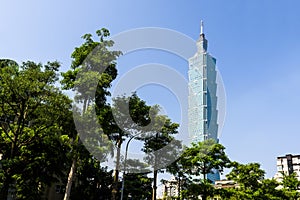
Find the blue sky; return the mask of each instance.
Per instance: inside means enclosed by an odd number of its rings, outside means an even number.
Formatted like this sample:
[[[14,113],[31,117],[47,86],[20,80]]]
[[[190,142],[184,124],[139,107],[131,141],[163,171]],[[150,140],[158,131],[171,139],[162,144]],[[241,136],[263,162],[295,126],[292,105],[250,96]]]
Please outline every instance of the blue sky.
[[[62,62],[62,70],[67,70],[70,64],[70,55],[74,48],[82,43],[81,36],[86,33],[93,33],[98,29],[105,27],[109,29],[112,35],[134,28],[149,27],[160,27],[176,30],[196,40],[199,34],[199,25],[202,18],[205,23],[205,33],[209,43],[208,51],[217,59],[217,64],[223,78],[227,96],[227,114],[223,131],[220,141],[227,149],[227,153],[231,159],[244,163],[253,162],[259,162],[266,171],[268,177],[273,176],[276,170],[276,157],[287,153],[300,154],[299,141],[300,63],[300,16],[299,12],[300,2],[296,0],[242,0],[223,1],[219,0],[195,0],[185,1],[157,0],[145,1],[135,0],[119,1],[115,0],[107,1],[96,0],[92,1],[46,1],[31,0],[23,1],[9,0],[0,0],[0,57],[13,59],[19,62],[29,60],[40,62],[55,60]],[[150,52],[151,58],[144,56],[136,61],[131,61],[130,66],[149,62],[170,62],[168,54],[162,57],[156,52]],[[176,119],[177,101],[173,99],[170,117]],[[157,95],[153,94],[148,94],[149,101],[155,99]],[[183,65],[184,61],[178,61],[177,67]],[[187,74],[184,68],[176,69]],[[146,96],[145,92],[140,91],[142,95]]]

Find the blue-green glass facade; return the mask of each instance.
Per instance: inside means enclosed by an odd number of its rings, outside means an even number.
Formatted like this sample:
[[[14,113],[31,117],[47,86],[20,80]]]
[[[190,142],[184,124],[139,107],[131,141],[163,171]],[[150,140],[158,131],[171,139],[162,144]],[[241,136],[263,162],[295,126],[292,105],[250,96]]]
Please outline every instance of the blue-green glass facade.
[[[189,59],[189,69],[188,73],[189,79],[189,99],[188,122],[188,126],[189,134],[193,142],[198,142],[206,140],[211,138],[218,142],[218,119],[217,102],[216,63],[216,59],[210,55],[207,51],[207,39],[206,41],[205,36],[202,32],[198,41],[197,42],[197,51],[195,55]],[[215,174],[209,174],[207,178],[213,181],[221,179],[217,171]]]

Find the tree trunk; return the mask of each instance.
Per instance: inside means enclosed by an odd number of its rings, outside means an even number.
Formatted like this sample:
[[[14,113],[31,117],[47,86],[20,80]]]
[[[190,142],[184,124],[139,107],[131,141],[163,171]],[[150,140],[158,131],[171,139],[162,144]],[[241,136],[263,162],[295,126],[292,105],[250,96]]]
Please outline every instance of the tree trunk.
[[[178,180],[178,199],[181,200],[181,179],[179,175]]]
[[[152,200],[156,200],[156,196],[157,184],[157,177],[158,171],[155,169],[154,168],[153,175],[154,173],[153,182],[153,189],[152,196]]]
[[[64,197],[64,200],[68,200],[70,199],[70,195],[73,181],[75,176],[76,164],[77,160],[78,159],[74,158],[72,164],[68,177],[67,186],[66,184],[66,189]]]
[[[71,190],[72,186],[76,171],[77,157],[76,153],[75,153],[70,170],[69,172],[68,179],[65,192],[64,199],[65,200],[69,200],[70,198]],[[82,115],[84,115],[86,110],[87,103],[87,99],[84,99]],[[77,135],[74,143],[72,143],[76,145],[80,144],[80,140],[79,135]]]
[[[154,152],[154,166],[153,171],[154,169],[153,174],[154,174],[153,179],[153,189],[152,196],[152,200],[156,200],[157,183],[157,176],[158,172],[157,167],[157,157],[156,153],[158,152]],[[156,141],[158,137],[158,133],[156,133]]]
[[[115,169],[113,182],[112,195],[112,200],[116,200],[120,199],[118,197],[118,189],[119,177],[120,161],[120,153],[121,149],[122,139],[119,139],[117,143],[117,150],[116,161],[116,165]]]

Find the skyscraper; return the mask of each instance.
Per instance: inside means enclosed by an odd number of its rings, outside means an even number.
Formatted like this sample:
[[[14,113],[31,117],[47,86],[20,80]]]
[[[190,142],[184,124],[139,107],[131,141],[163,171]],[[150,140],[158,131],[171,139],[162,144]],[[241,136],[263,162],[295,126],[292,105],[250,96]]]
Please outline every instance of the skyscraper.
[[[201,29],[200,36],[197,42],[197,51],[194,56],[189,59],[189,69],[188,73],[189,79],[189,99],[188,122],[188,126],[189,134],[193,142],[198,142],[203,141],[209,139],[213,139],[218,143],[218,121],[217,98],[217,87],[216,78],[217,74],[216,69],[216,59],[207,52],[208,42],[205,38],[205,34],[203,32],[203,22],[201,22]],[[213,181],[218,180],[220,177],[218,171],[214,174],[208,174],[208,178]]]

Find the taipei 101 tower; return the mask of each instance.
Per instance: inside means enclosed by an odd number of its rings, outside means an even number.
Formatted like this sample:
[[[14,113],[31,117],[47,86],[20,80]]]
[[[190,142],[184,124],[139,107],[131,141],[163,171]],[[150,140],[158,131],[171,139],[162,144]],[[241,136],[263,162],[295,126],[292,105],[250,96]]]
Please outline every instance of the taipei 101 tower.
[[[205,37],[203,30],[203,23],[201,20],[201,27],[200,36],[197,42],[197,51],[194,56],[189,59],[189,69],[188,73],[189,79],[189,96],[188,121],[188,125],[189,135],[195,143],[209,139],[212,139],[218,142],[218,125],[217,94],[217,86],[216,79],[217,75],[216,68],[216,59],[210,55],[207,51],[208,46],[208,42]],[[215,173],[207,175],[207,178],[214,182],[216,180],[220,180],[220,175],[217,170]]]

